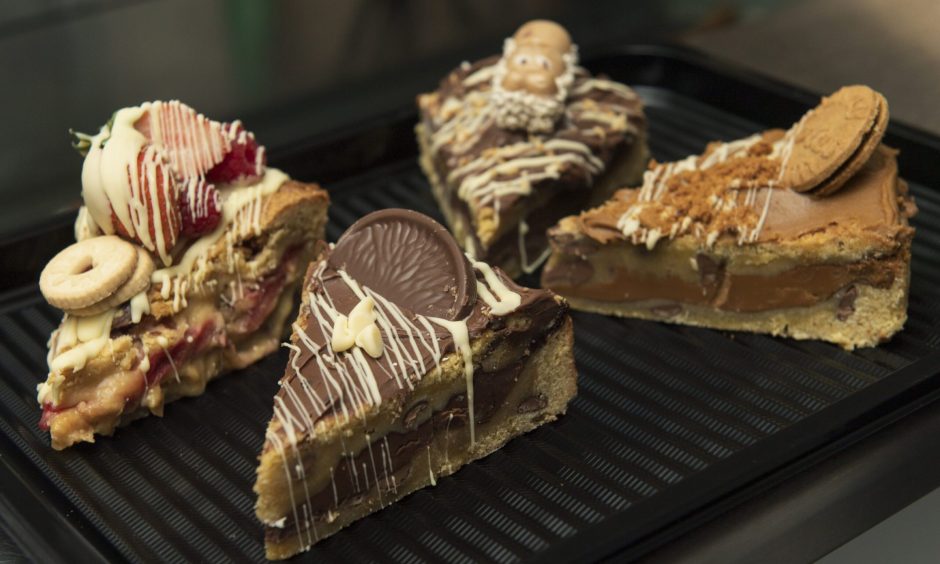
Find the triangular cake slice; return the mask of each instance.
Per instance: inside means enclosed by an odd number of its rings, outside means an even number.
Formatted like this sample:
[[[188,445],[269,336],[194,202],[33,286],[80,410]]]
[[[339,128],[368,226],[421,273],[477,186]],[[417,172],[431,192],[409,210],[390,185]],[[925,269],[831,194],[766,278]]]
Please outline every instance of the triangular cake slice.
[[[593,75],[578,64],[578,49],[563,26],[547,20],[534,20],[525,24],[503,44],[502,54],[459,66],[442,80],[437,90],[418,96],[420,121],[415,130],[421,151],[420,162],[448,225],[461,246],[478,259],[505,270],[512,278],[534,271],[547,256],[546,230],[561,218],[602,202],[617,188],[640,181],[648,158],[645,118],[642,101],[634,90],[603,75]]]
[[[518,287],[500,270],[466,258],[448,232],[433,220],[414,211],[391,209],[372,213],[355,223],[332,248],[327,248],[307,272],[300,313],[290,343],[290,358],[276,397],[257,474],[257,516],[266,526],[265,541],[268,558],[283,559],[304,550],[356,520],[444,477],[471,461],[490,454],[511,439],[563,414],[576,391],[572,325],[565,302],[550,291]]]
[[[628,317],[832,342],[848,349],[878,345],[900,330],[906,322],[913,230],[908,220],[917,210],[904,182],[898,175],[897,152],[880,143],[888,121],[888,107],[881,95],[864,86],[849,86],[834,93],[787,131],[770,130],[736,141],[710,143],[703,153],[670,163],[652,163],[640,187],[622,189],[600,207],[564,219],[549,232],[554,253],[543,270],[542,283],[567,298],[575,309]]]
[[[292,181],[285,173],[266,166],[264,150],[239,122],[213,122],[179,102],[154,102],[119,110],[95,136],[77,135],[76,145],[85,156],[82,178],[84,203],[76,223],[76,242],[51,260],[41,275],[40,287],[48,302],[66,312],[61,324],[49,340],[49,375],[37,392],[43,411],[39,426],[50,431],[52,448],[61,449],[81,441],[94,441],[95,434],[111,434],[117,426],[148,414],[162,415],[164,404],[180,397],[202,394],[208,381],[225,372],[246,366],[277,349],[285,331],[305,265],[316,255],[316,242],[324,237],[328,196],[319,186]]]

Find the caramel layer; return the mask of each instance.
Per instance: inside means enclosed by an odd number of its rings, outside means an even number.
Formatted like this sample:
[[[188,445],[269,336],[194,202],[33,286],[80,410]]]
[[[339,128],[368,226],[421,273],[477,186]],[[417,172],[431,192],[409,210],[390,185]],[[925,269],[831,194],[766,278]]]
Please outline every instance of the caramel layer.
[[[673,274],[658,275],[646,272],[639,272],[620,266],[613,267],[593,263],[594,258],[584,259],[574,257],[550,266],[544,273],[543,283],[560,294],[610,302],[660,300],[699,305],[709,305],[717,309],[739,312],[754,312],[793,307],[804,307],[830,299],[839,291],[852,285],[861,284],[881,288],[889,287],[905,266],[904,252],[899,252],[893,255],[844,264],[817,264],[797,266],[772,275],[748,274],[727,272],[724,265],[701,253],[695,257],[698,281]],[[602,267],[606,272],[604,277],[593,276]]]

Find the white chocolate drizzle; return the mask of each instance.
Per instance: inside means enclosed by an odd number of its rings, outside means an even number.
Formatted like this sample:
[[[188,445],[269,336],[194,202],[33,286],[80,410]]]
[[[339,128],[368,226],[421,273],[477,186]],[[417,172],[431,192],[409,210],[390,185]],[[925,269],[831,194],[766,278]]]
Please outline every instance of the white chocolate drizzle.
[[[559,138],[557,132],[548,136],[530,135],[527,140],[484,150],[467,162],[466,158],[481,140],[483,134],[495,125],[493,82],[499,79],[499,63],[482,67],[463,78],[461,94],[453,94],[443,99],[437,111],[431,113],[430,152],[436,156],[446,148],[448,159],[460,164],[447,175],[447,181],[464,201],[498,208],[500,196],[530,194],[539,183],[556,179],[567,170],[583,172],[588,183],[604,171],[605,166],[587,144],[568,136]],[[631,103],[635,105],[637,95],[627,87],[607,80],[589,78],[583,69],[577,68],[559,91],[570,90],[558,131],[570,129],[578,131],[584,136],[600,133],[602,138],[613,133],[626,133],[635,129],[628,119],[633,115],[639,115],[639,110],[631,109]],[[598,100],[584,98],[596,90],[604,93]],[[592,129],[590,122],[599,124]]]
[[[445,328],[450,332],[457,350],[461,355],[466,383],[466,393],[470,438],[470,446],[473,447],[475,443],[474,389],[473,381],[474,369],[468,329],[466,320],[458,320],[454,321],[431,317],[430,320]]]
[[[512,312],[521,305],[521,295],[509,289],[487,263],[476,261],[471,258],[471,264],[484,275],[485,284],[478,280],[476,284],[478,295],[489,306],[491,315],[502,316]]]
[[[732,159],[746,155],[751,147],[761,140],[762,135],[756,134],[746,138],[718,145],[705,158],[693,155],[679,161],[661,164],[644,173],[643,183],[638,191],[636,200],[618,219],[617,226],[623,235],[635,244],[644,244],[648,250],[653,250],[659,240],[665,237],[671,239],[689,232],[690,228],[694,228],[694,233],[705,238],[704,244],[706,248],[712,248],[721,234],[717,231],[704,233],[701,225],[693,225],[690,216],[674,223],[668,233],[663,233],[659,229],[643,227],[639,217],[647,205],[660,200],[667,188],[668,181],[677,174],[697,170],[704,170]],[[737,245],[757,241],[764,226],[769,212],[773,194],[780,177],[775,180],[771,180],[763,187],[734,178],[729,185],[735,192],[728,198],[714,197],[710,202],[716,211],[730,211],[741,205],[751,208],[756,207],[760,191],[765,194],[759,209],[759,219],[753,227],[741,226],[737,228]],[[774,143],[769,157],[782,160],[780,175],[791,152],[796,130],[792,129]],[[739,192],[744,192],[743,201],[738,196]]]
[[[528,262],[528,255],[525,241],[525,237],[529,230],[528,223],[523,219],[519,221],[518,234],[518,245],[520,265],[521,270],[526,274],[531,274],[546,260],[551,253],[550,247],[546,247],[538,257],[531,263]]]
[[[50,340],[49,367],[52,373],[59,374],[69,369],[74,372],[82,369],[90,358],[98,355],[110,341],[110,332],[115,310],[109,310],[95,316],[85,317],[65,316],[61,325],[53,334]]]
[[[265,198],[276,191],[289,177],[279,170],[267,167],[263,177],[254,185],[222,187],[218,192],[221,202],[221,218],[216,229],[195,241],[177,261],[174,265],[154,271],[151,277],[152,284],[161,284],[161,295],[165,300],[173,296],[172,305],[174,313],[186,305],[186,295],[188,291],[202,289],[208,273],[208,252],[222,237],[226,236],[226,251],[225,262],[229,273],[240,273],[234,250],[235,245],[244,238],[261,233]],[[240,284],[235,293],[241,294]]]

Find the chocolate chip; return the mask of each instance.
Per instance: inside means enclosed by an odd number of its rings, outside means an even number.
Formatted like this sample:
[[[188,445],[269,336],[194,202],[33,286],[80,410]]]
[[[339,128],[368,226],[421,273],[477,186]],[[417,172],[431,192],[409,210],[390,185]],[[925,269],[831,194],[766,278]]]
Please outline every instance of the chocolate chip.
[[[428,410],[428,405],[426,401],[421,401],[413,406],[405,415],[403,418],[403,425],[406,430],[414,430],[417,426],[418,417]]]
[[[723,275],[724,265],[705,254],[700,253],[695,256],[696,265],[699,276],[699,284],[705,288],[713,287],[719,284]]]
[[[846,321],[855,311],[854,305],[858,295],[857,289],[854,285],[848,287],[843,291],[838,303],[836,313],[837,320]]]
[[[541,410],[545,408],[547,404],[547,400],[543,395],[540,394],[528,397],[520,402],[517,407],[517,412],[521,414],[528,413]]]

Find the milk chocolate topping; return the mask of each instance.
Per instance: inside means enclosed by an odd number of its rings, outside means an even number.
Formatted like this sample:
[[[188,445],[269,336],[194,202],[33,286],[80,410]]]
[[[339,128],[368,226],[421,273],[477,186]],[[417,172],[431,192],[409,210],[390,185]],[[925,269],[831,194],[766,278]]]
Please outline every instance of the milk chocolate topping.
[[[454,254],[447,246],[456,244],[445,230],[442,240],[437,239],[441,226],[420,214],[403,210],[389,210],[370,215],[352,227],[339,241],[333,250],[326,249],[318,262],[310,266],[304,288],[305,302],[291,342],[292,352],[278,395],[297,434],[329,414],[353,413],[360,405],[406,397],[412,387],[404,380],[418,381],[444,356],[456,350],[450,330],[427,320],[433,314],[421,300],[425,296],[436,304],[436,311],[443,311],[457,303],[471,339],[488,330],[512,334],[501,317],[491,314],[489,305],[474,291],[480,277],[461,254]],[[377,358],[347,353],[334,353],[329,345],[332,328],[330,313],[346,315],[362,300],[356,290],[374,295],[377,310],[389,321],[382,333],[386,351]],[[500,282],[522,298],[516,310],[533,319],[555,319],[566,311],[550,291],[524,288],[515,284],[501,271],[494,269]],[[401,286],[402,277],[384,274],[412,262],[423,265]],[[456,290],[442,300],[442,281]],[[425,270],[443,270],[447,276],[430,276]],[[552,324],[547,321],[538,326],[542,331]],[[402,233],[410,233],[412,238],[401,239]],[[457,293],[458,282],[464,287]]]
[[[897,166],[894,149],[881,146],[861,170],[837,193],[825,198],[810,198],[789,189],[758,188],[752,200],[759,206],[767,201],[768,191],[774,194],[767,204],[763,227],[752,242],[761,243],[791,239],[815,232],[847,228],[867,231],[888,230],[893,232],[901,218],[902,213],[897,185]],[[581,214],[577,219],[578,231],[593,240],[602,244],[624,239],[619,223],[626,210],[641,197],[638,189],[625,189],[620,191],[605,205]],[[668,222],[682,222],[683,216],[669,217]],[[666,233],[670,232],[667,225],[660,228]],[[733,211],[740,211],[740,206]]]
[[[422,315],[452,320],[465,318],[476,299],[475,279],[468,261],[447,230],[431,218],[411,210],[399,209],[386,209],[369,214],[355,222],[339,240],[329,259],[332,266],[343,269],[361,284],[379,293],[397,305]]]

